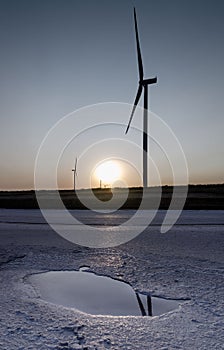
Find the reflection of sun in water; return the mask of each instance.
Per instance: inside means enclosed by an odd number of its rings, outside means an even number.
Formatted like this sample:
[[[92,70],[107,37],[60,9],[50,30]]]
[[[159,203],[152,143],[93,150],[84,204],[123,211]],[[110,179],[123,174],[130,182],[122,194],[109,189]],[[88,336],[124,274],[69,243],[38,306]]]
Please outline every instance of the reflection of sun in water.
[[[110,184],[111,186],[113,182],[120,179],[121,173],[121,169],[118,163],[119,162],[117,162],[113,160],[110,160],[106,161],[97,166],[94,173],[97,179],[105,184]]]

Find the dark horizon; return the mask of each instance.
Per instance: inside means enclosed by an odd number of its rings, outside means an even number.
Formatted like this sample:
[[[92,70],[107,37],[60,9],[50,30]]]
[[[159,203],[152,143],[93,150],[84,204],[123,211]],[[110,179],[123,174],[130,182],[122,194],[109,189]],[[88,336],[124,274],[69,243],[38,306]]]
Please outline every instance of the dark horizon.
[[[169,187],[167,188],[178,187],[198,187],[209,187],[209,186],[213,187],[218,186],[216,187],[224,186],[224,182],[222,183],[190,183],[186,185],[185,184],[181,184],[175,185],[166,184],[160,185],[162,186],[156,185],[149,186],[146,188],[153,188],[160,187],[164,188]],[[24,192],[53,191],[60,191],[58,192],[65,191],[70,191],[74,192],[73,188],[68,189],[66,188],[59,188],[57,189],[24,189],[0,190],[0,193],[9,192]],[[102,190],[115,189],[125,189],[128,187],[119,187],[113,186],[115,187],[111,187],[107,186],[109,187],[105,187],[99,188],[101,187],[83,188],[79,188],[75,190],[78,191],[86,190],[86,191],[98,189],[104,191]],[[130,189],[141,189],[144,187],[140,186],[131,186],[127,188]]]
[[[126,188],[108,188],[80,189],[74,192],[74,189],[66,190],[60,190],[59,195],[65,207],[69,210],[79,209],[86,210],[90,206],[91,210],[98,209],[102,206],[106,205],[112,208],[116,205],[116,210],[133,209],[139,209],[143,198],[143,187],[131,187],[126,198]],[[36,193],[33,189],[29,191],[0,191],[0,208],[11,209],[39,209],[40,204],[42,209],[62,209],[58,202],[58,195],[57,190],[40,190]],[[224,184],[209,184],[205,185],[189,185],[188,188],[184,210],[224,210]],[[144,190],[144,198],[148,198],[141,209],[159,209],[168,210],[174,191],[174,186],[162,186],[162,193],[158,187],[150,187]],[[178,192],[178,196],[185,196],[186,186],[177,186],[175,188]],[[116,200],[120,201],[122,193],[125,199],[119,205]],[[92,200],[95,196],[98,200],[94,205]],[[112,202],[113,192],[115,196]],[[175,203],[178,205],[178,198]],[[88,204],[86,207],[86,200]]]

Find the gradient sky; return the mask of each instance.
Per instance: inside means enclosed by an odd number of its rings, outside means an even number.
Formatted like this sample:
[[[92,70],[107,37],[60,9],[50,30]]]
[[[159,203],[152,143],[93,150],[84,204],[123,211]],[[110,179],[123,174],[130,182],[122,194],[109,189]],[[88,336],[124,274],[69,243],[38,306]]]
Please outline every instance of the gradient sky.
[[[33,188],[34,161],[40,144],[49,129],[65,115],[79,108],[93,104],[111,102],[133,103],[138,83],[135,40],[133,22],[133,6],[136,6],[144,67],[146,78],[158,75],[158,84],[150,88],[150,108],[170,126],[181,143],[188,162],[190,183],[224,183],[224,134],[224,67],[224,2],[220,0],[126,0],[119,1],[95,0],[0,0],[0,45],[1,49],[0,68],[0,162],[1,166],[0,179],[0,189],[28,189]],[[72,169],[74,160],[70,158],[64,171],[61,187],[72,187]],[[86,187],[87,183],[79,176],[78,187]],[[85,166],[78,170],[84,175]],[[121,121],[128,122],[129,114]],[[162,183],[169,183],[165,176]],[[139,184],[134,181],[128,185]],[[139,137],[139,147],[142,141]],[[75,158],[77,152],[73,149]]]

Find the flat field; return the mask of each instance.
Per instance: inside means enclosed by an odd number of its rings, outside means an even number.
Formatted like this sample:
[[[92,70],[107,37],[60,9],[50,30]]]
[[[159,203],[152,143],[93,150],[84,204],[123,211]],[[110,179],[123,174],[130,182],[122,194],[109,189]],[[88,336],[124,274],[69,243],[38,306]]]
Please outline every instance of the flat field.
[[[109,203],[113,196],[116,197],[110,206],[120,207],[119,203],[121,202],[121,209],[137,209],[141,203],[143,194],[143,191],[141,187],[137,188],[130,188],[127,195],[127,189],[116,188],[112,189],[107,188],[103,189],[84,190],[77,190],[75,194],[73,190],[63,190],[59,191],[62,200],[65,206],[69,209],[86,209],[89,205],[94,208],[102,207],[99,201],[102,201],[103,207],[106,202]],[[224,209],[224,184],[212,185],[188,185],[188,192],[184,209],[215,210]],[[0,208],[25,209],[37,209],[39,208],[34,191],[0,191]],[[159,209],[168,209],[173,193],[174,188],[171,186],[165,186],[161,187],[152,187],[146,189],[144,195],[147,200],[145,205],[145,209],[153,209],[159,207]],[[38,195],[45,208],[58,208],[57,197],[57,193],[54,191],[38,191]],[[178,186],[176,189],[180,198],[186,191],[186,186]],[[87,204],[86,206],[80,199],[84,199]],[[94,201],[94,197],[99,200],[97,204]]]
[[[143,350],[188,349],[222,349],[224,342],[224,281],[223,277],[224,249],[224,210],[185,210],[171,230],[164,234],[159,231],[166,211],[160,210],[151,224],[135,239],[114,248],[90,248],[77,245],[62,238],[46,223],[39,210],[0,209],[0,277],[1,281],[0,298],[0,349],[28,349],[32,350],[47,349],[86,349],[90,350],[103,349]],[[104,316],[93,316],[79,311],[43,301],[38,291],[26,278],[31,274],[47,271],[76,270],[85,265],[96,273],[112,277],[130,283],[136,291],[149,293],[153,296],[182,300],[180,306],[177,310],[155,317],[129,316],[122,317]],[[106,237],[111,235],[111,227],[122,225],[122,230],[131,230],[130,226],[124,223],[134,215],[135,210],[121,210],[114,213],[99,214],[85,210],[75,210],[71,213],[79,220],[85,235],[93,226],[101,227]],[[58,212],[59,223],[63,221],[62,213]]]

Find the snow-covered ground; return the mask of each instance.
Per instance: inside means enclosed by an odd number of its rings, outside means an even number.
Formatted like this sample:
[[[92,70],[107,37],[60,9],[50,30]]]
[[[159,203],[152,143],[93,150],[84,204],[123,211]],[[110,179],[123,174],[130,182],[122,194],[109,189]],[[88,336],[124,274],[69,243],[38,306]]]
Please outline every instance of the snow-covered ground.
[[[91,350],[102,349],[154,349],[158,350],[173,349],[224,349],[224,282],[223,277],[224,245],[224,211],[184,211],[177,223],[168,233],[160,234],[160,225],[165,212],[160,211],[152,224],[139,236],[130,242],[114,248],[92,249],[75,245],[65,240],[53,231],[45,222],[38,210],[2,210],[0,212],[0,279],[1,283],[0,294],[0,349],[65,349],[87,349]],[[117,278],[130,283],[135,290],[150,292],[155,296],[184,300],[179,309],[157,317],[129,317],[93,316],[60,306],[48,303],[40,299],[38,293],[28,281],[27,276],[34,273],[52,270],[77,270],[84,265],[90,266],[91,270],[97,273]],[[117,225],[133,215],[133,211],[121,211],[115,215],[109,213],[103,220],[102,215],[77,210],[74,214],[84,222],[94,225],[104,226],[105,232],[113,225]]]

